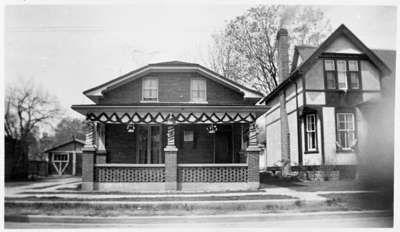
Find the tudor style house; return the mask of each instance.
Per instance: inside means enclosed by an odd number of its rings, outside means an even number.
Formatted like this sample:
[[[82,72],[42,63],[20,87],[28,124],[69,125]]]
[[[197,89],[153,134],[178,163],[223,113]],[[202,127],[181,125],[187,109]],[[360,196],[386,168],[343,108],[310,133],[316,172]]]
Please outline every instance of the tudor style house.
[[[382,79],[387,78],[391,71],[385,63],[372,50],[367,47],[345,26],[341,24],[319,47],[301,46],[296,46],[291,67],[289,67],[288,50],[288,32],[282,28],[277,35],[280,76],[279,84],[270,94],[259,102],[271,108],[265,113],[266,137],[266,157],[262,157],[266,164],[261,164],[271,170],[280,165],[285,154],[289,155],[291,166],[310,166],[331,165],[349,167],[357,165],[362,154],[359,150],[361,144],[366,142],[368,123],[374,123],[366,120],[367,115],[363,109],[365,104],[379,100],[382,94]]]
[[[72,109],[86,116],[90,128],[83,151],[83,190],[173,191],[178,190],[227,190],[256,189],[259,185],[259,149],[256,139],[255,120],[267,111],[268,107],[254,105],[263,97],[260,93],[232,81],[198,64],[175,61],[169,62],[150,64],[94,88],[84,91],[85,95],[95,103],[90,105],[73,105]]]

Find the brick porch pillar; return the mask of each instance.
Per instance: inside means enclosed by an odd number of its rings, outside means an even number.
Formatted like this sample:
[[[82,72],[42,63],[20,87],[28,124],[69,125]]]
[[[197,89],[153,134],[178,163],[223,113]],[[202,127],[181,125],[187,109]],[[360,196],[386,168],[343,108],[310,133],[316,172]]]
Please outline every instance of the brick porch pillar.
[[[95,156],[96,152],[95,137],[95,131],[94,122],[90,121],[87,122],[88,128],[88,133],[86,134],[86,138],[85,145],[82,149],[82,190],[85,191],[90,191],[94,190],[94,174]]]
[[[178,150],[175,145],[175,133],[174,126],[172,125],[168,125],[167,137],[167,141],[168,141],[167,145],[164,149],[165,153],[165,186],[166,190],[171,191],[176,191],[178,187],[177,184],[177,152]]]
[[[248,179],[247,181],[251,189],[257,189],[259,186],[259,157],[261,150],[258,146],[257,141],[257,134],[256,130],[255,123],[251,123],[250,125],[249,132],[249,145],[246,150],[247,161],[248,167]]]

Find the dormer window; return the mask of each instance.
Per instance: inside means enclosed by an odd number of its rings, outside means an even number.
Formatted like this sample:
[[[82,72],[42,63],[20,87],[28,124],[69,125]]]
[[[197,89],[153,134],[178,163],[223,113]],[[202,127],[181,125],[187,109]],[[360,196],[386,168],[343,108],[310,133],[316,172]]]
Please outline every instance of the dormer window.
[[[345,90],[349,89],[348,88],[347,81],[347,68],[346,61],[344,60],[337,60],[337,69],[338,89]]]
[[[360,89],[360,78],[359,69],[359,65],[357,60],[349,60],[348,62],[349,66],[350,84],[350,88],[353,89]]]
[[[144,78],[142,84],[142,100],[145,101],[158,101],[158,79],[156,78]]]
[[[359,62],[358,60],[336,59],[325,59],[324,64],[326,87],[328,89],[333,89],[346,90],[350,89],[352,90],[356,90],[361,88]]]
[[[206,80],[201,78],[193,78],[195,79],[191,79],[191,101],[194,102],[205,102],[207,101]]]

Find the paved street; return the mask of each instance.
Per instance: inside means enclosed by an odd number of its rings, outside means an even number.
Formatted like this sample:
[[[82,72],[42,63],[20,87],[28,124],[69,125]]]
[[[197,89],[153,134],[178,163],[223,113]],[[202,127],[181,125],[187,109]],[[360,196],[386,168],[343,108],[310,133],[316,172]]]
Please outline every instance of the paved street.
[[[192,227],[196,228],[203,227],[234,228],[260,227],[264,228],[279,227],[321,227],[325,228],[364,227],[392,227],[393,217],[386,214],[366,214],[344,215],[329,215],[325,214],[317,215],[300,215],[298,216],[288,216],[288,218],[278,217],[274,217],[263,215],[257,215],[238,217],[231,217],[227,216],[221,217],[207,218],[207,220],[196,218],[180,217],[179,221],[173,220],[169,222],[164,219],[157,219],[137,221],[134,223],[127,221],[124,223],[112,223],[108,224],[96,223],[54,223],[50,222],[46,223],[23,223],[5,222],[5,228],[82,228],[105,227],[116,227],[121,228],[126,227],[149,228],[182,227]]]

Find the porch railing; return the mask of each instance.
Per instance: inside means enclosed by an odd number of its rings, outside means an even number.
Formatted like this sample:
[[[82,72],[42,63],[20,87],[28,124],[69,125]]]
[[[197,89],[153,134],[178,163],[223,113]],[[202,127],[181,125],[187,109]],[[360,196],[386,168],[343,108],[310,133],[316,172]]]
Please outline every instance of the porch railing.
[[[114,164],[96,164],[94,168],[94,181],[97,182],[165,182],[165,164]]]
[[[248,178],[248,165],[244,163],[236,164],[228,164],[225,163],[221,164],[178,164],[178,182],[182,183],[185,182],[206,182],[210,183],[239,182],[247,182]]]

